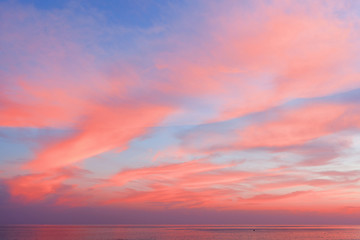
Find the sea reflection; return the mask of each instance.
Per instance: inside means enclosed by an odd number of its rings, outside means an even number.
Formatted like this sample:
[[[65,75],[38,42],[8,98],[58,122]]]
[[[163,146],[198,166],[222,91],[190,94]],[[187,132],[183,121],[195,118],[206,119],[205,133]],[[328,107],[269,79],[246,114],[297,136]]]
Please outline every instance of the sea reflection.
[[[120,225],[93,225],[89,226],[57,225],[14,225],[10,226],[0,226],[0,239],[3,240],[186,240],[190,239],[203,240],[216,240],[249,239],[266,239],[270,240],[281,239],[336,239],[349,240],[360,239],[360,226],[232,226],[228,225],[216,226],[195,225],[187,226],[183,225],[179,226],[170,225],[144,226],[134,225],[130,226]]]

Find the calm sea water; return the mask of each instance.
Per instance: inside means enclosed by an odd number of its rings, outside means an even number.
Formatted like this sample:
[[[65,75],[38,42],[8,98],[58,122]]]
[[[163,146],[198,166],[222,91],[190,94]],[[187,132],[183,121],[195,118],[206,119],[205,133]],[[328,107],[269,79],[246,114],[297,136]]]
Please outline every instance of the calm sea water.
[[[197,226],[193,225],[189,226],[143,226],[107,225],[103,226],[97,225],[85,226],[55,225],[13,225],[11,226],[0,226],[0,240],[188,240],[192,239],[199,240],[212,240],[259,239],[273,240],[278,239],[305,239],[312,240],[323,239],[360,240],[360,226],[230,226],[226,225],[220,226]]]

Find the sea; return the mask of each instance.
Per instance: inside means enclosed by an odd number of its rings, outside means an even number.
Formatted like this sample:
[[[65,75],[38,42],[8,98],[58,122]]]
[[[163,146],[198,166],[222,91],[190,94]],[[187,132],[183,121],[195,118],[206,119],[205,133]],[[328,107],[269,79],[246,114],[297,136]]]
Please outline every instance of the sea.
[[[263,226],[257,225],[253,226],[235,225],[138,225],[4,225],[0,227],[0,240],[193,240],[237,240],[241,239],[250,240],[280,240],[299,239],[316,240],[320,239],[355,240],[360,240],[360,226],[298,226]]]

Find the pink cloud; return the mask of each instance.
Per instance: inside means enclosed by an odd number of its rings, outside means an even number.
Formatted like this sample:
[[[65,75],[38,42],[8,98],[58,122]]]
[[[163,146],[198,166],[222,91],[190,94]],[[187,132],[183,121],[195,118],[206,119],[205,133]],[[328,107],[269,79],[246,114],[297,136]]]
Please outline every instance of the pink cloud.
[[[145,134],[149,128],[154,126],[168,115],[173,110],[169,107],[163,106],[158,106],[150,104],[121,104],[121,105],[109,107],[100,105],[98,106],[93,106],[93,110],[83,121],[78,123],[77,130],[72,136],[54,142],[48,145],[41,151],[37,155],[35,159],[26,165],[34,171],[44,171],[48,169],[61,167],[73,164],[85,159],[116,148],[124,148],[133,139]]]
[[[330,103],[318,98],[360,87],[358,64],[359,52],[357,18],[343,20],[333,13],[337,6],[334,2],[323,6],[318,2],[308,1],[304,4],[284,1],[271,4],[256,2],[253,9],[245,9],[242,4],[213,2],[202,8],[204,18],[196,24],[191,14],[175,24],[173,30],[162,34],[160,39],[142,41],[139,37],[134,45],[154,46],[126,61],[127,54],[134,54],[126,49],[111,56],[105,46],[87,49],[87,46],[99,46],[97,40],[88,43],[84,40],[96,38],[98,31],[116,43],[119,35],[106,35],[113,28],[102,30],[92,17],[84,19],[95,26],[92,30],[82,27],[83,20],[63,12],[59,15],[46,15],[32,8],[6,13],[0,26],[4,33],[0,38],[1,43],[6,43],[6,59],[0,61],[8,67],[0,72],[1,79],[0,90],[4,93],[0,97],[0,127],[35,127],[41,129],[67,130],[69,135],[45,139],[35,151],[35,157],[22,165],[30,174],[9,178],[7,182],[13,197],[21,197],[28,201],[40,201],[52,196],[59,205],[79,206],[89,204],[146,207],[195,207],[241,209],[272,209],[323,210],[357,205],[358,196],[356,172],[336,171],[318,171],[313,169],[326,165],[330,169],[332,160],[342,155],[341,150],[351,145],[345,142],[335,149],[336,141],[329,143],[322,139],[344,131],[359,128],[360,117],[357,103]],[[62,191],[67,181],[83,179],[58,171],[63,168],[79,164],[87,159],[115,149],[125,150],[133,140],[143,138],[176,112],[199,114],[204,124],[198,127],[185,126],[187,133],[180,133],[180,142],[161,150],[151,159],[141,159],[146,167],[121,170],[115,175],[99,184],[90,183],[84,188],[72,188]],[[251,171],[237,163],[229,162],[227,154],[233,159],[243,159],[243,151],[256,151],[263,148],[270,151],[258,152],[262,171]],[[302,159],[284,163],[272,154],[291,153]],[[316,149],[308,149],[316,140],[320,142]],[[251,157],[241,162],[254,166]],[[206,159],[194,160],[200,152]],[[299,105],[290,101],[305,98]],[[216,165],[215,160],[228,162]],[[320,147],[325,141],[330,147]],[[202,106],[212,110],[206,113]]]
[[[116,186],[121,186],[125,184],[135,180],[157,182],[162,182],[162,181],[171,183],[172,182],[177,183],[181,179],[185,180],[186,176],[190,176],[195,175],[201,173],[214,171],[234,166],[234,164],[220,164],[220,165],[208,163],[202,160],[192,160],[192,161],[180,163],[170,164],[164,164],[162,165],[131,170],[125,170],[112,177],[109,181],[109,184]]]
[[[343,129],[336,124],[341,117],[349,108],[349,106],[332,104],[313,104],[296,109],[292,109],[281,113],[279,119],[255,125],[251,125],[243,130],[238,131],[240,136],[241,136],[240,145],[246,147],[279,147],[295,145],[300,145],[317,138]]]
[[[10,192],[12,196],[17,197],[22,197],[26,201],[43,200],[47,195],[54,194],[62,186],[62,182],[68,178],[67,176],[58,176],[50,174],[34,174],[30,175],[26,175],[17,177],[13,179],[7,181],[10,188]]]
[[[58,169],[44,173],[20,175],[7,180],[6,181],[10,189],[10,193],[13,197],[18,198],[25,202],[34,201],[41,201],[52,195],[57,194],[62,188],[63,190],[65,186],[64,182],[69,179],[78,176],[88,173],[87,171],[82,170],[75,168],[71,168],[67,169]]]

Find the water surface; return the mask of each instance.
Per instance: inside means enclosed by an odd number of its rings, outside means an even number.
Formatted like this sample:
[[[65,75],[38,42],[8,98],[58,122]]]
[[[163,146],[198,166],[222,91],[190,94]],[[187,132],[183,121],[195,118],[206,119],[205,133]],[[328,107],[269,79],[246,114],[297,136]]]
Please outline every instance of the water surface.
[[[282,239],[304,239],[313,240],[317,239],[360,240],[360,226],[256,226],[222,225],[155,225],[156,226],[142,225],[8,225],[6,226],[0,226],[0,239],[3,240],[188,240],[192,239],[201,240],[214,240],[265,239],[269,240]]]

